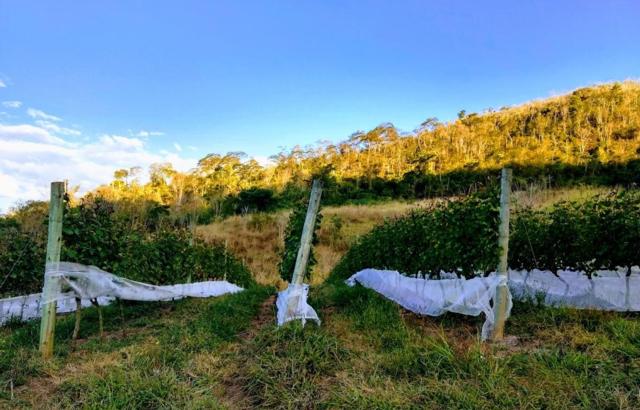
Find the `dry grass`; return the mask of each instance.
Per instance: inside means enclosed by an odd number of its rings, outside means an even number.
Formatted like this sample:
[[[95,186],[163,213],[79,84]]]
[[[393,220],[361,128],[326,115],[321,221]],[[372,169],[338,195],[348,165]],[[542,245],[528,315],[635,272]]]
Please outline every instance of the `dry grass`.
[[[283,286],[277,272],[277,268],[283,247],[285,229],[287,224],[289,212],[285,211],[272,214],[255,214],[244,216],[233,216],[209,225],[199,226],[196,231],[197,235],[207,241],[225,245],[234,255],[242,260],[250,269],[258,283],[268,285]]]
[[[288,210],[271,214],[255,214],[244,216],[235,216],[204,226],[197,227],[197,234],[205,240],[220,244],[226,244],[229,250],[246,263],[259,284],[274,285],[281,288],[285,285],[278,275],[278,265],[283,247],[284,234],[289,214]],[[318,234],[320,243],[314,248],[318,262],[312,274],[312,283],[321,283],[352,243],[386,218],[393,218],[419,207],[429,206],[430,201],[408,202],[394,202],[372,205],[352,205],[336,207],[327,207],[322,209],[323,220]]]
[[[225,245],[248,265],[258,283],[283,288],[286,284],[279,278],[278,269],[289,212],[283,211],[275,213],[235,216],[204,226],[197,227],[197,234],[205,240]],[[322,208],[323,221],[318,232],[319,242],[314,249],[317,260],[317,264],[312,273],[311,283],[315,285],[323,282],[333,268],[353,243],[385,219],[398,217],[414,209],[432,206],[439,199],[408,202],[394,201],[380,204],[335,206]],[[583,187],[579,188],[549,189],[536,185],[532,185],[514,193],[514,201],[517,207],[526,206],[537,208],[546,207],[563,200],[583,200],[598,194],[609,192],[612,188]]]
[[[411,210],[432,205],[434,201],[418,201],[416,202],[394,202],[372,205],[351,205],[336,207],[327,207],[322,209],[323,220],[318,233],[319,242],[315,247],[317,263],[312,273],[311,284],[318,284],[324,281],[334,267],[350,247],[358,238],[367,233],[375,226],[390,218],[394,218],[405,214]]]
[[[611,188],[587,186],[578,188],[547,189],[538,185],[529,185],[525,189],[514,192],[514,202],[517,207],[523,207],[544,208],[562,201],[582,201],[599,194],[606,194],[616,189]]]

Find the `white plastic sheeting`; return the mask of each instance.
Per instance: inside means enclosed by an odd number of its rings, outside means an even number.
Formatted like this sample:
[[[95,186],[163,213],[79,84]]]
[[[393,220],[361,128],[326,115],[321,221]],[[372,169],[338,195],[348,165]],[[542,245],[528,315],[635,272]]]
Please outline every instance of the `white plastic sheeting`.
[[[62,288],[67,287],[82,298],[87,299],[103,296],[117,298],[125,300],[146,301],[162,301],[180,299],[186,297],[208,297],[241,291],[241,288],[226,281],[212,281],[162,286],[152,285],[123,278],[104,271],[96,267],[66,262],[48,265],[45,274],[61,281]],[[56,299],[61,295],[55,295]]]
[[[470,279],[450,279],[432,280],[405,276],[396,271],[365,269],[351,276],[346,282],[349,286],[354,286],[356,282],[379,293],[410,311],[420,314],[432,316],[438,316],[448,312],[453,312],[477,317],[481,313],[485,313],[485,321],[482,328],[482,336],[483,340],[489,337],[493,328],[494,320],[494,312],[491,302],[496,292],[496,288],[502,280],[498,276],[478,277]],[[509,296],[507,308],[507,318],[512,306],[511,299]]]
[[[631,268],[631,274],[627,277],[627,269],[623,268],[617,271],[596,271],[590,279],[582,272],[560,270],[555,274],[549,271],[534,270],[530,271],[509,271],[509,286],[514,298],[525,300],[540,301],[546,305],[553,306],[562,306],[583,309],[591,309],[615,311],[640,311],[640,273],[637,267]]]
[[[10,298],[0,299],[0,327],[13,318],[22,321],[26,321],[41,317],[41,293]],[[69,313],[76,310],[75,294],[71,292],[60,294],[60,296],[57,300],[57,313]],[[112,303],[115,298],[103,297],[99,297],[97,302],[101,305],[106,305]],[[88,307],[92,305],[89,299],[80,301],[83,307]]]
[[[366,287],[372,289],[409,310],[416,313],[432,316],[438,316],[446,312],[452,312],[475,316],[484,313],[486,318],[482,331],[482,338],[486,339],[490,335],[494,319],[494,313],[491,302],[495,295],[496,286],[500,284],[500,279],[494,272],[487,276],[468,279],[460,278],[454,273],[441,273],[441,276],[449,279],[432,280],[405,276],[396,271],[365,269],[351,276],[346,282],[352,287],[357,282]],[[510,270],[508,281],[510,292],[514,299],[539,302],[549,306],[616,311],[640,311],[640,270],[637,266],[630,269],[630,276],[625,268],[620,268],[616,271],[606,270],[595,271],[590,279],[584,272],[561,270],[555,274],[550,271],[535,270],[529,271]],[[507,312],[511,311],[512,304],[510,295]]]
[[[89,299],[97,299],[101,305],[110,303],[116,298],[125,300],[146,301],[160,301],[175,300],[187,297],[212,297],[241,291],[244,289],[226,281],[211,281],[163,286],[150,285],[120,277],[104,271],[96,267],[67,262],[47,265],[45,274],[51,279],[59,281],[64,291],[54,295],[48,302],[56,300],[58,313],[74,312],[76,307],[75,298],[79,296],[82,300],[82,306],[90,306]],[[0,300],[0,325],[5,324],[12,316],[24,321],[40,317],[42,300],[41,294],[34,294]]]
[[[285,323],[292,320],[301,319],[303,326],[308,319],[320,324],[320,320],[316,312],[307,302],[308,293],[309,289],[309,285],[305,284],[296,285],[291,283],[284,291],[279,292],[276,304],[277,310],[277,323],[279,327]]]

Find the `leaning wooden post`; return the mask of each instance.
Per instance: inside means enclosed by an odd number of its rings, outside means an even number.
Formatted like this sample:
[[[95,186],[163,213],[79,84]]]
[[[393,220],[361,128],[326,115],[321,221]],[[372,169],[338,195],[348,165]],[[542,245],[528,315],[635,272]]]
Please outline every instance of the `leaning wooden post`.
[[[46,256],[46,268],[56,268],[60,261],[60,256],[62,240],[62,230],[65,186],[65,182],[52,182],[49,209],[48,238]],[[46,359],[51,357],[53,353],[57,304],[54,299],[60,291],[60,284],[57,278],[50,277],[45,270],[44,284],[41,301],[42,301],[42,309],[39,348],[43,358]]]
[[[305,220],[301,237],[300,246],[298,251],[294,270],[291,282],[291,284],[299,285],[303,283],[305,270],[307,266],[310,253],[313,235],[315,228],[315,224],[321,198],[322,188],[321,181],[317,179],[313,181],[311,193]]]
[[[508,287],[507,283],[508,277],[508,254],[509,232],[510,206],[510,200],[512,173],[511,169],[503,167],[501,175],[500,214],[499,237],[499,263],[497,269],[497,275],[503,279],[502,284],[497,287],[496,292],[496,296],[494,301],[495,321],[493,332],[491,337],[493,341],[498,341],[503,339],[508,299]]]

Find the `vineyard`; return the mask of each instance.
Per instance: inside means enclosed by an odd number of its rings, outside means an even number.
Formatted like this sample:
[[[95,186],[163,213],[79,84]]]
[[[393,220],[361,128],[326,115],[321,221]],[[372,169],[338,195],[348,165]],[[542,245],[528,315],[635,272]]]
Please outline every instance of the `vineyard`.
[[[343,280],[360,269],[373,268],[397,270],[406,274],[438,278],[441,272],[454,272],[466,277],[489,274],[497,265],[497,252],[499,208],[495,191],[487,190],[460,200],[440,204],[431,209],[414,211],[403,217],[385,222],[360,239],[333,270],[331,280]],[[515,269],[542,269],[556,271],[562,269],[580,270],[589,274],[596,270],[640,265],[640,249],[629,244],[640,243],[640,196],[637,190],[622,190],[598,195],[581,202],[559,202],[544,210],[515,206],[509,242],[509,267]]]
[[[640,0],[544,2],[314,1],[0,1],[0,410],[363,409],[640,410],[640,23]]]
[[[56,328],[54,361],[41,361],[38,352],[38,322],[10,322],[0,331],[2,400],[12,407],[188,407],[345,407],[358,408],[473,407],[626,408],[636,408],[640,371],[640,324],[635,313],[620,313],[542,306],[534,300],[516,301],[506,327],[507,344],[480,342],[481,318],[448,313],[436,319],[416,315],[364,286],[348,287],[344,281],[359,270],[372,268],[397,271],[414,278],[485,278],[498,264],[499,189],[494,183],[467,196],[431,202],[385,221],[351,243],[324,283],[311,288],[308,303],[318,311],[322,325],[293,323],[275,326],[274,288],[257,284],[246,266],[223,245],[194,236],[193,231],[161,214],[144,218],[127,213],[116,203],[90,198],[74,206],[64,205],[63,258],[91,264],[120,275],[157,285],[204,280],[226,279],[245,288],[241,293],[215,298],[169,302],[122,302],[100,308],[85,308],[77,339],[73,317],[62,315]],[[508,261],[511,269],[581,270],[589,277],[601,275],[601,270],[627,266],[626,275],[640,263],[636,244],[640,238],[640,194],[630,187],[596,192],[577,200],[563,200],[531,206],[517,192],[513,199]],[[2,291],[10,297],[40,290],[47,209],[29,206],[2,220],[2,265],[14,267],[4,279]],[[305,212],[291,212],[280,252],[282,281],[292,270]],[[338,242],[343,228],[334,209],[331,218],[314,222],[315,247]],[[312,256],[305,277],[315,272]]]

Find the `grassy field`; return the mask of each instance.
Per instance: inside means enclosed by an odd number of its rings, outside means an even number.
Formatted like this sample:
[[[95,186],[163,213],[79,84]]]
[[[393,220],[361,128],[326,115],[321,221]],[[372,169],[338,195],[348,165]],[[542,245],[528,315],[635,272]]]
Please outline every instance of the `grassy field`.
[[[72,317],[63,317],[58,327],[56,355],[50,363],[42,363],[37,352],[37,323],[14,325],[0,331],[0,408],[85,408],[92,409],[149,408],[360,408],[364,409],[421,408],[548,408],[623,409],[640,408],[640,319],[639,315],[543,308],[517,303],[506,331],[516,338],[508,345],[484,344],[477,339],[483,319],[449,314],[439,318],[417,317],[366,289],[321,284],[312,291],[311,302],[320,311],[323,326],[291,324],[277,329],[274,324],[273,289],[260,287],[222,298],[126,306],[123,319],[115,306],[106,309],[106,336],[101,340],[97,335],[95,310],[86,310],[80,341],[71,343]]]

